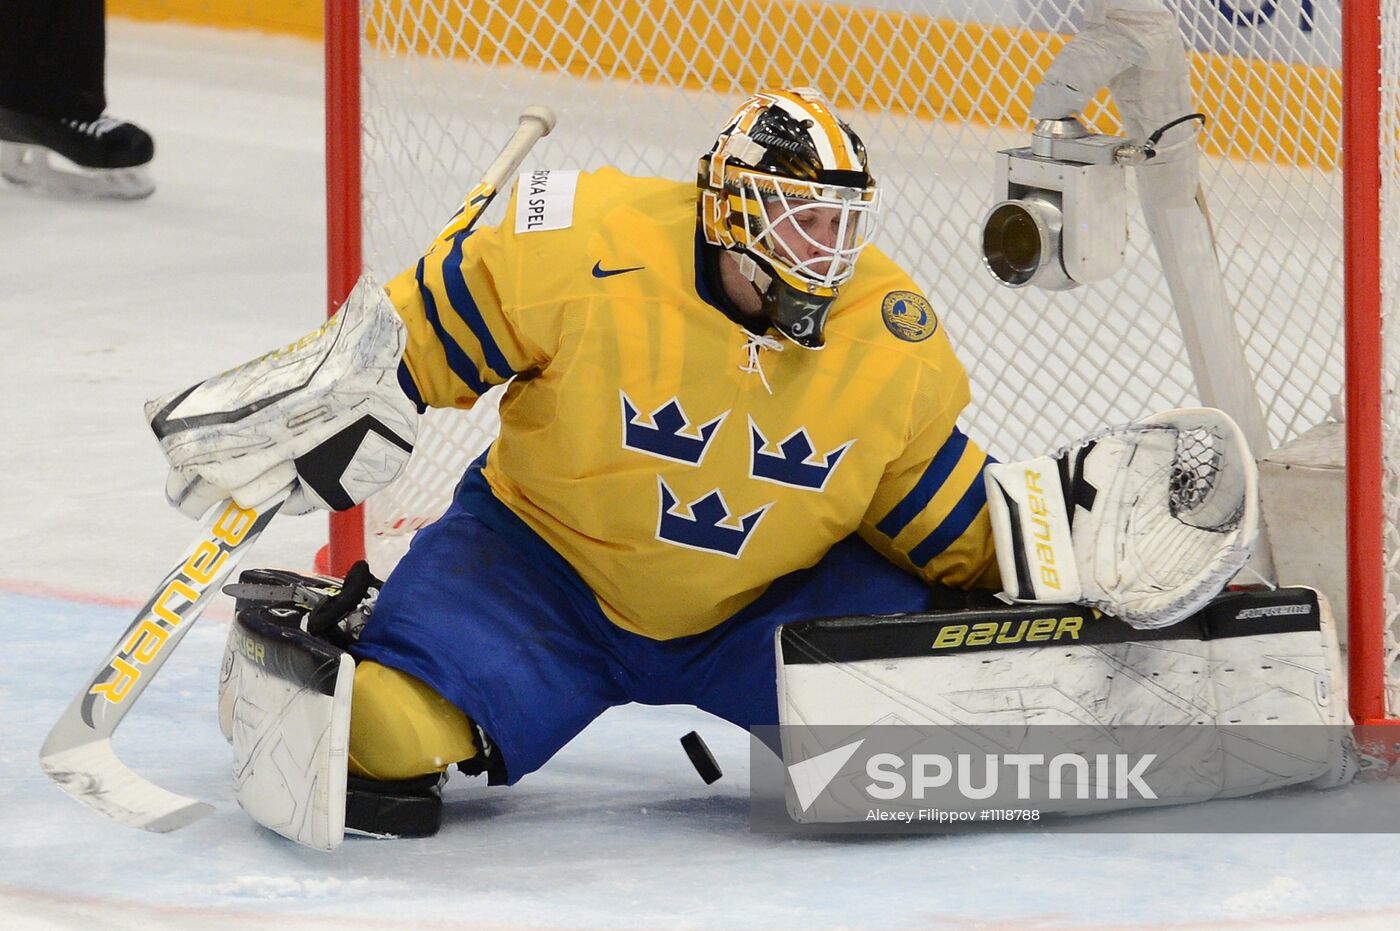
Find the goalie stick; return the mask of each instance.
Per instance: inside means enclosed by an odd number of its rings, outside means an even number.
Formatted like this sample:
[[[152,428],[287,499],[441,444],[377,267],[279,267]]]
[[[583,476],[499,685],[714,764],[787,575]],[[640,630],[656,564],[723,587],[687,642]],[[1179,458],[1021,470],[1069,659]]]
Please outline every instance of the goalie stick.
[[[255,508],[243,509],[227,498],[206,512],[199,535],[140,611],[93,676],[54,725],[40,751],[41,767],[63,790],[83,804],[120,823],[156,832],[172,831],[195,822],[213,810],[211,805],[162,789],[123,765],[110,744],[114,731],[213,596],[285,502],[294,486],[289,486]],[[445,241],[472,228],[536,142],[554,128],[556,117],[548,107],[530,106],[521,113],[518,129],[438,237]]]
[[[449,242],[453,237],[471,229],[497,194],[499,188],[515,174],[525,156],[537,141],[550,133],[556,122],[556,115],[547,107],[537,105],[528,107],[520,114],[518,127],[511,139],[488,168],[481,180],[468,194],[462,206],[437,237],[438,242]]]
[[[212,806],[166,790],[137,775],[120,761],[110,744],[113,733],[200,614],[285,501],[288,489],[257,507],[245,510],[228,499],[212,507],[204,518],[198,536],[159,585],[89,681],[88,686],[75,697],[49,733],[40,751],[40,763],[46,774],[77,801],[120,823],[159,833],[188,825],[214,810]]]

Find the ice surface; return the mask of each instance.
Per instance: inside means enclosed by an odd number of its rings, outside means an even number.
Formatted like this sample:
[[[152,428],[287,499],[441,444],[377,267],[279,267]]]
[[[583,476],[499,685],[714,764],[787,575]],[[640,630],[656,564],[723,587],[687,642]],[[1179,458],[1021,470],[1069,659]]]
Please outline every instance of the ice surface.
[[[200,620],[116,737],[125,762],[165,787],[215,803],[216,814],[175,834],[153,835],[109,824],[67,799],[39,770],[36,752],[45,732],[195,529],[163,502],[163,461],[140,421],[142,401],[286,342],[316,325],[324,307],[320,47],[294,40],[117,22],[111,28],[109,87],[114,112],[147,124],[157,138],[156,195],[133,205],[58,201],[0,188],[0,316],[9,356],[0,371],[5,442],[0,445],[0,609],[8,656],[0,669],[0,928],[19,928],[477,928],[1070,927],[1391,928],[1400,926],[1400,891],[1391,880],[1400,842],[1388,835],[1170,835],[1171,811],[1114,816],[1142,834],[1029,834],[820,841],[754,834],[747,831],[747,736],[722,722],[683,708],[624,708],[605,715],[541,772],[511,789],[489,789],[458,776],[448,787],[444,831],[429,841],[350,841],[332,856],[301,849],[253,826],[232,801],[228,753],[215,722],[215,676],[229,611],[226,601]],[[1222,804],[1303,807],[1330,824],[1400,800],[1393,786],[1362,785],[1325,794],[1302,792]],[[323,517],[274,521],[251,561],[306,567],[324,535]],[[676,741],[691,728],[705,736],[726,774],[714,787],[701,784]]]

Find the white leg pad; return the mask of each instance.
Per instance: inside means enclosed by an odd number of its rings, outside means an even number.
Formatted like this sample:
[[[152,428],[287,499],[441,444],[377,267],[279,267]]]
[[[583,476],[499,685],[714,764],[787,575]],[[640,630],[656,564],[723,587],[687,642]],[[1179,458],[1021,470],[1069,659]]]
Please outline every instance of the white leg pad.
[[[1156,753],[1155,802],[1129,799],[1042,809],[1071,813],[1242,796],[1290,785],[1335,786],[1351,780],[1357,768],[1349,737],[1345,673],[1329,606],[1320,595],[1298,588],[1271,593],[1230,593],[1174,627],[1146,633],[1078,606],[1041,605],[923,615],[812,621],[785,627],[777,634],[779,705],[786,763],[809,757],[812,734],[786,725],[915,725],[924,728],[944,726],[951,742],[966,741],[968,751],[1021,752],[1050,733],[1030,725],[1079,725],[1075,733],[1102,750],[1100,732],[1119,742],[1118,750]],[[1325,725],[1279,728],[1274,742],[1269,727],[1257,725]]]
[[[350,712],[355,662],[348,654],[296,630],[267,631],[255,625],[251,629],[240,619],[232,626],[220,707],[227,705],[229,732],[234,751],[235,798],[254,821],[304,846],[329,852],[339,846],[344,836]]]

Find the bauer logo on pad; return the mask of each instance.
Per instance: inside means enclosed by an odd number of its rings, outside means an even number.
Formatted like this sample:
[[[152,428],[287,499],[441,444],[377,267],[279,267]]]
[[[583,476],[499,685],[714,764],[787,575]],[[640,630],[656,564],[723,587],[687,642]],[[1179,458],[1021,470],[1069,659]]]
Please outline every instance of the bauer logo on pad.
[[[519,234],[570,228],[572,224],[574,202],[579,172],[575,170],[533,170],[522,175],[517,186],[515,232]]]

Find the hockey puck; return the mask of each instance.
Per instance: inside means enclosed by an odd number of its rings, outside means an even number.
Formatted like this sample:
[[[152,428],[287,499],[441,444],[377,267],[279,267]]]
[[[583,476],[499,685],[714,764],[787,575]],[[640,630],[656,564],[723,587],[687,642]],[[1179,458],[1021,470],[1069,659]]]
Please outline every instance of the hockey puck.
[[[712,784],[721,778],[722,773],[712,753],[697,732],[691,731],[680,738],[680,742],[691,762],[706,785]]]

